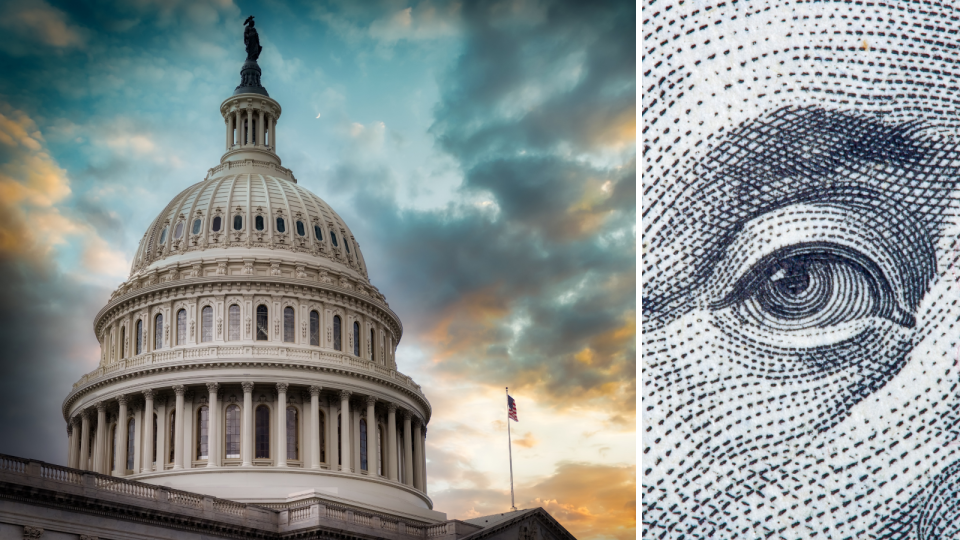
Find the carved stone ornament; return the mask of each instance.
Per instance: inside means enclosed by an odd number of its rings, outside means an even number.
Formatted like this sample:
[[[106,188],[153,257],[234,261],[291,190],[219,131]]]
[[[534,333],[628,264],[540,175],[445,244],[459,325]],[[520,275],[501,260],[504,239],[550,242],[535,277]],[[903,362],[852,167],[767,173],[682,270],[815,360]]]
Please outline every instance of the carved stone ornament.
[[[333,279],[330,277],[329,273],[325,270],[320,270],[319,280],[324,283],[331,284],[333,283]]]
[[[246,262],[242,270],[242,274],[245,275],[253,275],[254,271],[252,262]]]
[[[217,271],[217,275],[226,275],[227,273],[227,263],[225,262],[219,262],[218,265]]]
[[[247,316],[245,323],[245,333],[248,337],[251,331],[251,318]]]
[[[201,264],[197,263],[192,265],[192,276],[195,278],[202,277],[202,268]]]
[[[353,288],[349,281],[346,277],[341,277],[340,282],[340,287],[344,288],[345,289],[351,289]]]
[[[305,270],[305,266],[299,264],[296,268],[296,277],[300,279],[304,279],[308,277],[307,274]]]
[[[79,540],[99,540],[99,537],[91,535],[85,535],[82,534],[79,536]]]
[[[30,539],[40,539],[45,531],[41,528],[28,526],[24,526],[23,537],[25,540]]]
[[[270,272],[272,276],[279,276],[282,274],[279,263],[271,263],[271,268]]]
[[[191,321],[190,324],[189,333],[191,336],[195,336],[195,321]]]
[[[222,334],[223,321],[222,318],[218,318],[217,321],[217,335],[219,338]]]
[[[275,319],[275,335],[278,335],[279,337],[280,329],[280,322],[278,318],[276,321]]]
[[[242,382],[241,385],[243,389],[244,393],[248,393],[252,392],[254,386],[254,382]]]

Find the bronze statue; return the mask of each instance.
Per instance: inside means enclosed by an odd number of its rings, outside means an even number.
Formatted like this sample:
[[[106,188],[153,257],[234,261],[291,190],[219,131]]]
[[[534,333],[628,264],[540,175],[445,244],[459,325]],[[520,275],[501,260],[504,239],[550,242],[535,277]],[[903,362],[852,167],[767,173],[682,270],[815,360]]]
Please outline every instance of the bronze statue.
[[[244,42],[247,54],[247,61],[256,61],[258,58],[262,50],[262,46],[260,46],[258,33],[254,26],[254,16],[249,16],[245,21]]]

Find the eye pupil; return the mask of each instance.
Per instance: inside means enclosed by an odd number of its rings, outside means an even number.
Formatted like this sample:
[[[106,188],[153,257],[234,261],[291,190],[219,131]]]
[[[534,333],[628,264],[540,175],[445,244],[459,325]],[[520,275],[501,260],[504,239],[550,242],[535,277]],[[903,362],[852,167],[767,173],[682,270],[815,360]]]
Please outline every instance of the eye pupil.
[[[773,284],[780,293],[794,296],[801,294],[806,291],[810,284],[810,277],[805,265],[799,264],[784,264],[780,268],[770,279]]]

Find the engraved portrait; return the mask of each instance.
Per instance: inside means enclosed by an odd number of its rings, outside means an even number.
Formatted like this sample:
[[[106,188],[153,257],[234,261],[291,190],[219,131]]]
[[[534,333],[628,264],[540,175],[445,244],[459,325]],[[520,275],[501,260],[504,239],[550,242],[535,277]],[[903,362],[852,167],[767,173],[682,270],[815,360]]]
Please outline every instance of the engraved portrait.
[[[960,364],[960,285],[957,281],[960,178],[960,12],[949,2],[660,2],[645,2],[642,18],[643,156],[641,489],[644,538],[865,538],[920,539],[960,537]]]

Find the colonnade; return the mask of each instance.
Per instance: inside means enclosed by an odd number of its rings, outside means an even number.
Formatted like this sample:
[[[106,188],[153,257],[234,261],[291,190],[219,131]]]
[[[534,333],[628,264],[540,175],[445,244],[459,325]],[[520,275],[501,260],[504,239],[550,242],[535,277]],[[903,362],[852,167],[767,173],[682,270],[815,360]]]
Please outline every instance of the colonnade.
[[[275,129],[276,119],[274,115],[259,108],[248,107],[246,108],[238,108],[225,116],[226,132],[226,150],[241,146],[255,146],[271,148],[276,154]],[[255,131],[250,127],[255,127]]]
[[[426,492],[425,423],[417,412],[373,395],[360,395],[344,389],[325,389],[318,385],[248,382],[226,384],[176,385],[98,402],[73,416],[67,427],[69,441],[68,466],[121,477],[167,470],[228,467],[272,467],[338,471],[343,474],[377,476]],[[242,402],[233,393],[242,389]]]

